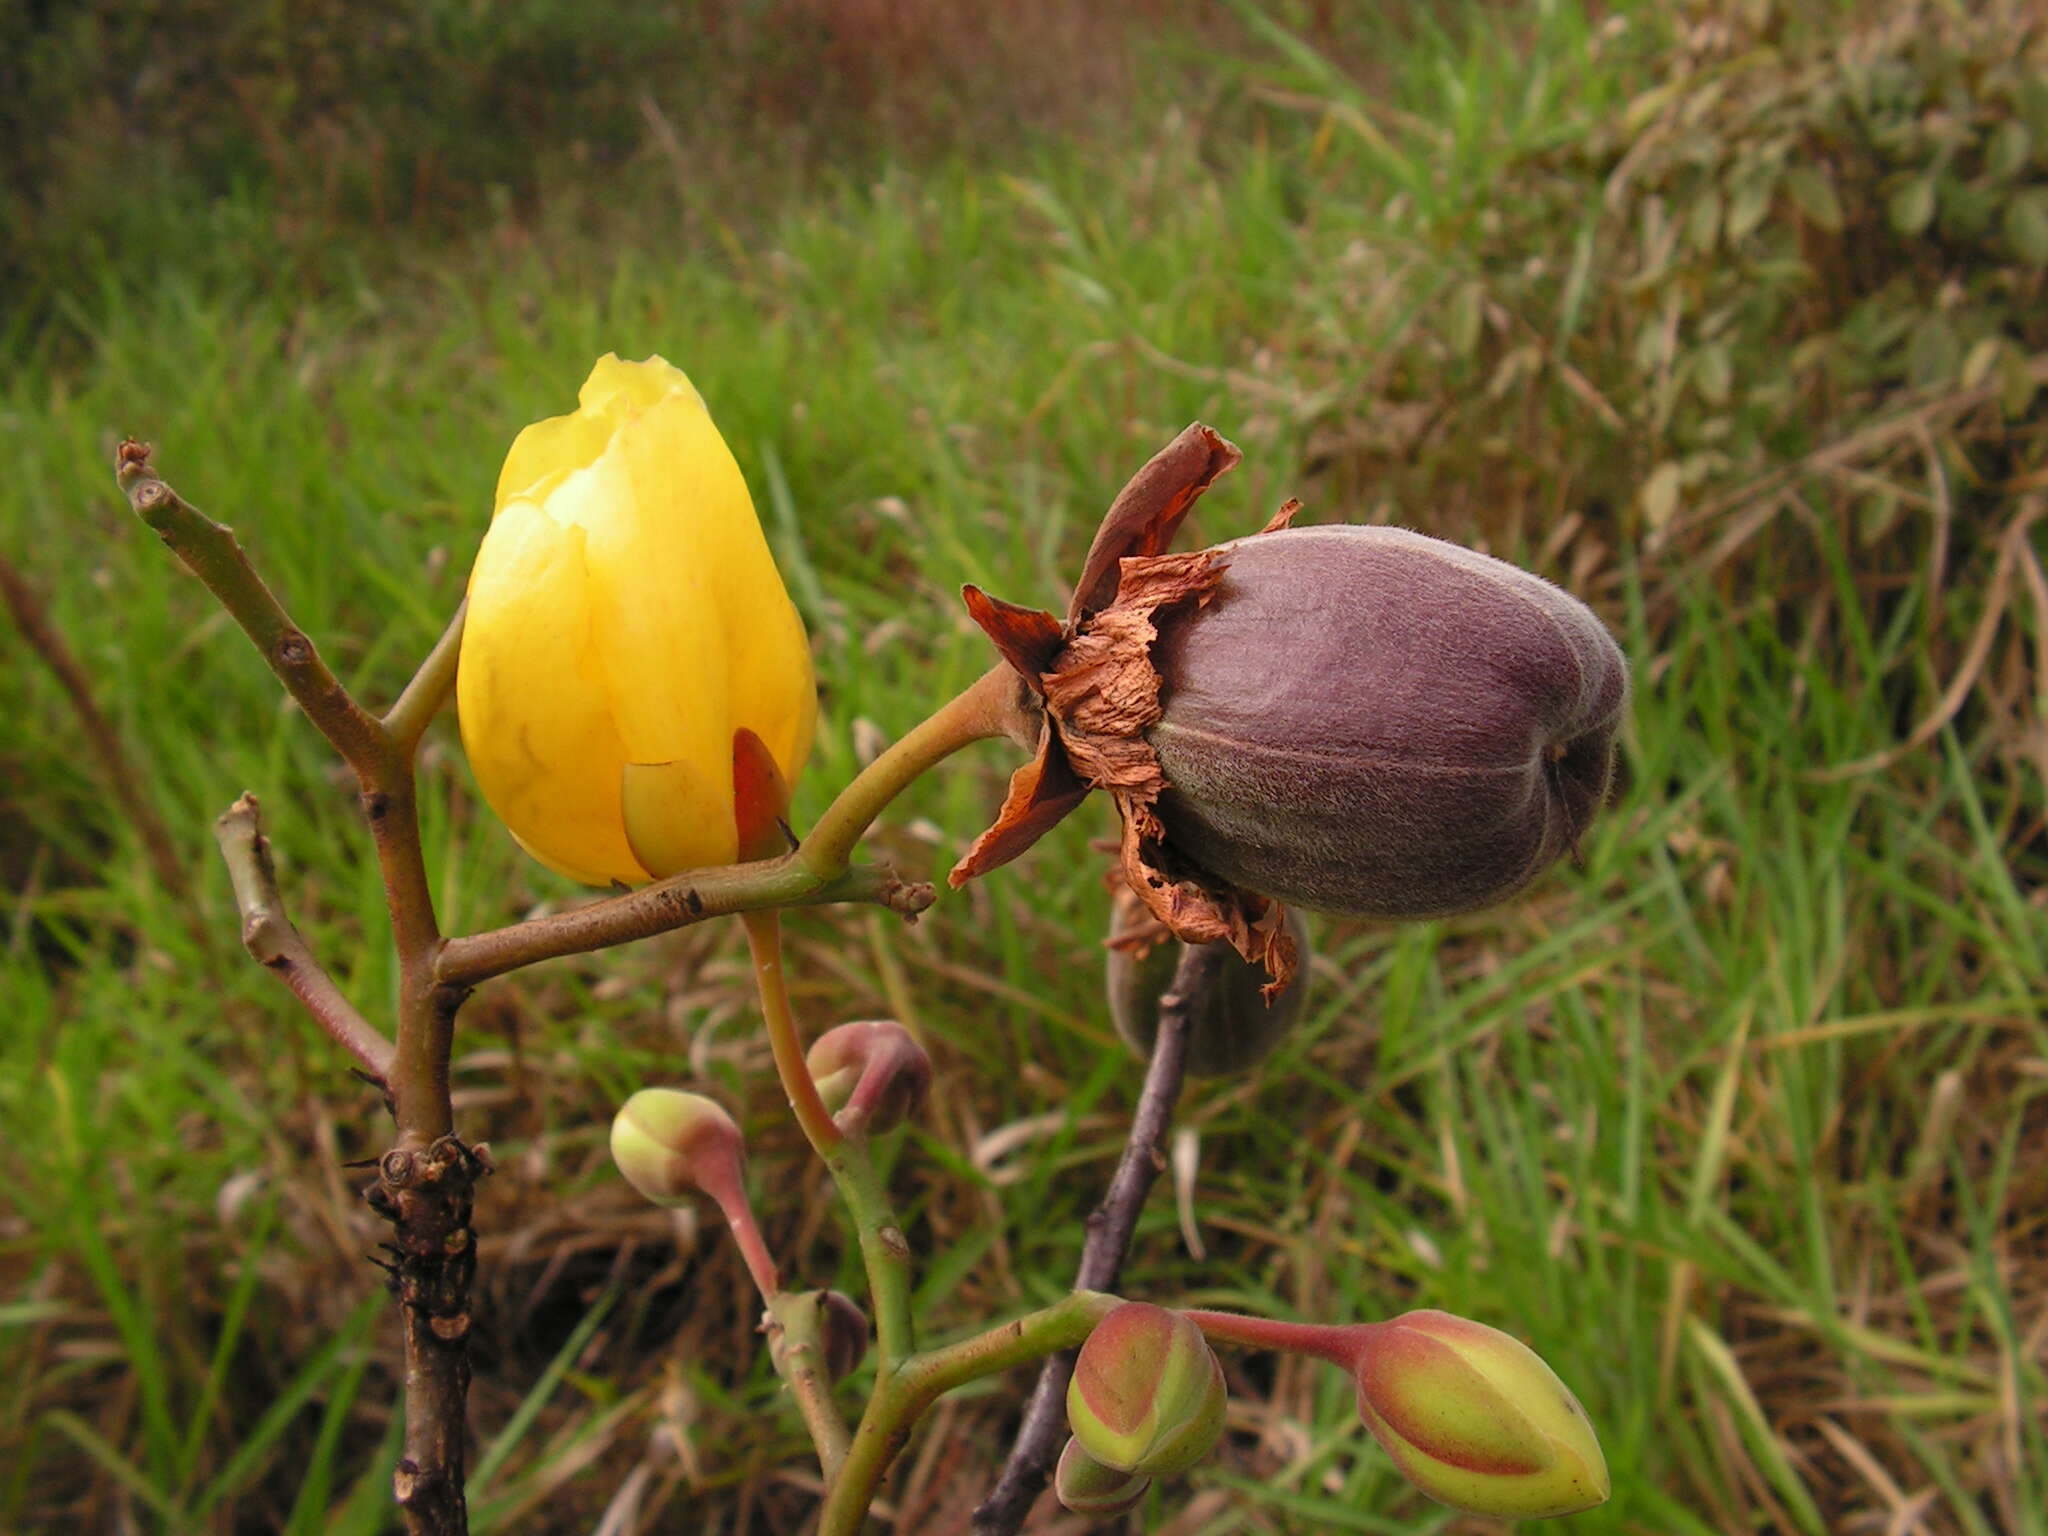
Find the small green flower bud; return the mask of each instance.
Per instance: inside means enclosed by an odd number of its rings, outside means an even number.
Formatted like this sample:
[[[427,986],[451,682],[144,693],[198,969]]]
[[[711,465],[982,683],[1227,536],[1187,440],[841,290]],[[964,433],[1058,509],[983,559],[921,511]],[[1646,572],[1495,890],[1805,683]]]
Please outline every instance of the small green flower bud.
[[[898,1127],[917,1112],[929,1088],[932,1071],[929,1056],[904,1027],[893,1020],[847,1022],[823,1033],[812,1045],[805,1060],[824,1102],[846,1134],[880,1134]]]
[[[1208,1454],[1221,1434],[1227,1398],[1221,1367],[1199,1327],[1177,1313],[1154,1305],[1133,1302],[1120,1305],[1098,1322],[1079,1352],[1066,1399],[1072,1435],[1088,1455],[1111,1470],[1167,1477],[1184,1471]]]
[[[1611,1493],[1609,1477],[1596,1436],[1579,1402],[1544,1361],[1525,1345],[1499,1330],[1440,1311],[1422,1309],[1364,1329],[1354,1371],[1360,1416],[1406,1478],[1425,1494],[1458,1510],[1505,1519],[1541,1518],[1577,1512],[1603,1503]]]
[[[1274,1050],[1300,1019],[1307,988],[1306,974],[1297,974],[1269,1005],[1262,994],[1267,974],[1218,940],[1223,956],[1216,980],[1188,1022],[1185,1071],[1195,1077],[1227,1077],[1249,1073]],[[1149,1059],[1158,1028],[1158,1004],[1174,979],[1182,946],[1146,912],[1141,902],[1119,881],[1106,966],[1106,990],[1111,1016],[1119,1035],[1141,1059]],[[1309,948],[1306,923],[1298,912],[1288,908],[1285,927],[1305,971]]]
[[[697,1094],[654,1087],[636,1092],[615,1116],[610,1137],[613,1157],[624,1177],[648,1199],[660,1205],[681,1205],[695,1192],[704,1192],[723,1203],[730,1192],[737,1189],[745,1152],[741,1133],[729,1115],[716,1102]]]
[[[1149,1475],[1121,1471],[1105,1466],[1089,1456],[1078,1440],[1070,1438],[1058,1461],[1053,1481],[1056,1496],[1067,1510],[1080,1514],[1106,1517],[1127,1511],[1140,1501],[1153,1480]]]

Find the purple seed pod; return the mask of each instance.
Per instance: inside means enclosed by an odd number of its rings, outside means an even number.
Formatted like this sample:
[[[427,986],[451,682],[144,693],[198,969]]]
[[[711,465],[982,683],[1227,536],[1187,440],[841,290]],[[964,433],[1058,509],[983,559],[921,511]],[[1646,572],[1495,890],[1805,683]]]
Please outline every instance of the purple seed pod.
[[[1197,866],[1234,884],[1317,911],[1386,919],[1417,919],[1483,908],[1513,895],[1575,845],[1607,795],[1615,732],[1628,702],[1627,663],[1606,628],[1581,602],[1530,573],[1457,545],[1392,527],[1328,526],[1258,534],[1217,548],[1224,572],[1209,601],[1160,615],[1150,657],[1162,680],[1160,718],[1146,734],[1168,783],[1157,804],[1170,848]]]
[[[1190,505],[1240,455],[1221,437],[1197,423],[1144,466],[1105,515],[1064,620],[966,590],[968,609],[1040,701],[1044,717],[1037,757],[1014,775],[1002,812],[952,871],[954,885],[1016,857],[1095,788],[1109,791],[1121,811],[1123,875],[1156,918],[1184,942],[1225,941],[1268,973],[1276,997],[1298,963],[1281,903],[1350,916],[1408,920],[1472,910],[1510,897],[1573,847],[1605,798],[1629,691],[1626,660],[1598,618],[1573,596],[1510,564],[1406,530],[1348,525],[1289,530],[1290,502],[1260,534],[1189,554],[1164,552]]]

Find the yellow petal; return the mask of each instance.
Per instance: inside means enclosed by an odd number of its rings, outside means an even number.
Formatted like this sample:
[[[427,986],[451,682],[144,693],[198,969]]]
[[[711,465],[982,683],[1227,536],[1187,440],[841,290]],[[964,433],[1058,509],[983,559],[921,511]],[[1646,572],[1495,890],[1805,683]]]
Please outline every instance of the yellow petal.
[[[626,763],[621,774],[621,804],[624,830],[636,860],[656,878],[688,870],[734,862],[737,854],[737,839],[730,790],[706,779],[695,763],[667,762],[650,764]]]
[[[495,504],[499,510],[517,496],[539,501],[565,476],[594,462],[604,451],[616,431],[633,416],[671,393],[683,393],[703,404],[686,375],[656,355],[640,363],[625,362],[609,352],[594,365],[579,394],[579,410],[533,423],[517,436],[500,473]]]
[[[464,746],[485,799],[525,847],[549,866],[589,883],[644,882],[649,876],[633,857],[621,821],[619,776],[625,758],[590,641],[594,606],[585,566],[582,530],[559,527],[538,508],[516,501],[495,517],[473,568],[456,695]]]
[[[769,748],[787,780],[794,782],[808,756],[815,722],[816,696],[803,622],[788,597],[738,465],[694,389],[677,389],[645,412],[613,445],[645,517],[665,507],[691,568],[705,577],[699,587],[718,622],[727,695],[724,742],[729,753],[732,732],[743,727],[754,731]]]

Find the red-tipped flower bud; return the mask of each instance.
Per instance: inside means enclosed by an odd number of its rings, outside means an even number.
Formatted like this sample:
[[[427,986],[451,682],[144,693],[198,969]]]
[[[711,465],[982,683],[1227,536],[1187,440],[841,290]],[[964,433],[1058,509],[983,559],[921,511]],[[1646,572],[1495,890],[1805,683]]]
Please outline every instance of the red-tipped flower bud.
[[[879,1134],[895,1128],[917,1112],[930,1086],[932,1068],[928,1054],[899,1022],[883,1020],[851,1022],[828,1030],[813,1043],[805,1059],[823,1100],[846,1134]]]
[[[1096,1325],[1078,1354],[1066,1401],[1072,1435],[1088,1455],[1107,1468],[1152,1476],[1169,1476],[1185,1471],[1209,1453],[1222,1432],[1227,1396],[1221,1367],[1199,1327],[1174,1311],[1135,1301],[1115,1307]]]
[[[1106,1517],[1127,1511],[1139,1502],[1153,1480],[1151,1476],[1107,1467],[1090,1456],[1076,1439],[1069,1439],[1058,1461],[1053,1481],[1056,1496],[1065,1508],[1079,1514]]]
[[[1428,1496],[1460,1510],[1505,1519],[1541,1518],[1584,1510],[1604,1502],[1611,1492],[1607,1469],[1594,1431],[1575,1397],[1543,1360],[1525,1345],[1499,1330],[1440,1311],[1422,1309],[1365,1329],[1354,1370],[1360,1416],[1406,1478]]]
[[[682,1205],[693,1192],[704,1192],[723,1203],[729,1192],[738,1187],[745,1147],[739,1127],[717,1103],[700,1095],[669,1089],[655,1088],[636,1091],[616,1115],[611,1130],[611,1152],[623,1176],[648,1199],[662,1205]]]
[[[1217,941],[1224,952],[1215,981],[1187,1022],[1185,1070],[1196,1077],[1228,1077],[1250,1072],[1276,1048],[1301,1018],[1307,987],[1306,974],[1298,974],[1269,1004],[1263,995],[1266,973]],[[1157,1035],[1159,1003],[1174,979],[1182,948],[1119,879],[1116,886],[1106,969],[1106,990],[1111,1016],[1119,1035],[1141,1059],[1149,1059]],[[1286,912],[1286,931],[1305,970],[1308,951],[1307,925],[1298,912]]]

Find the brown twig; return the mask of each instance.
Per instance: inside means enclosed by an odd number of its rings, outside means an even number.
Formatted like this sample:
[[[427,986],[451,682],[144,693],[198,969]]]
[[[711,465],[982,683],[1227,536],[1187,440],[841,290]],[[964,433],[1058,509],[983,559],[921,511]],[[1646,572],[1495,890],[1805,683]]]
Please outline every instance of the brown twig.
[[[820,879],[795,854],[776,860],[689,873],[565,912],[481,933],[450,938],[440,948],[435,977],[444,986],[466,986],[542,960],[608,948],[712,918],[765,908],[847,902],[871,902],[910,918],[927,909],[936,897],[930,882],[906,881],[884,866],[855,866],[830,879]]]
[[[446,636],[402,700],[391,729],[357,703],[263,581],[232,532],[183,501],[150,467],[148,446],[128,440],[117,451],[116,476],[132,507],[243,629],[294,700],[356,774],[380,867],[398,960],[397,1034],[384,1078],[397,1126],[397,1144],[379,1161],[379,1176],[365,1196],[394,1226],[389,1272],[405,1325],[405,1436],[393,1488],[412,1536],[463,1536],[468,1526],[464,1488],[469,1280],[474,1270],[473,1188],[490,1165],[455,1136],[447,1073],[454,1016],[468,988],[439,981],[434,966],[441,942],[419,838],[414,766],[418,737],[452,681],[454,644]]]
[[[231,877],[242,922],[241,941],[253,959],[278,976],[329,1034],[351,1053],[378,1085],[386,1087],[394,1053],[392,1042],[364,1019],[315,959],[282,907],[268,841],[261,831],[260,808],[255,796],[245,792],[215,823],[216,836]]]
[[[353,768],[385,759],[389,745],[378,721],[361,709],[323,661],[311,640],[290,618],[249,561],[231,529],[204,516],[181,499],[149,465],[150,446],[124,441],[117,455],[117,478],[133,509],[234,618],[311,721]]]
[[[1145,1199],[1163,1166],[1162,1146],[1183,1081],[1188,1022],[1217,978],[1223,958],[1223,945],[1184,945],[1172,984],[1159,1003],[1157,1034],[1126,1144],[1101,1205],[1088,1217],[1087,1235],[1075,1282],[1076,1291],[1114,1291]],[[1046,1485],[1062,1442],[1066,1391],[1076,1352],[1070,1348],[1046,1357],[1011,1452],[996,1485],[971,1517],[974,1536],[1014,1536]]]
[[[56,679],[68,699],[103,778],[140,837],[158,883],[168,894],[181,894],[190,882],[188,872],[141,776],[136,771],[119,734],[97,704],[88,675],[63,633],[51,618],[40,594],[4,554],[0,554],[0,595],[23,638]],[[188,905],[187,911],[203,944],[205,937]]]

